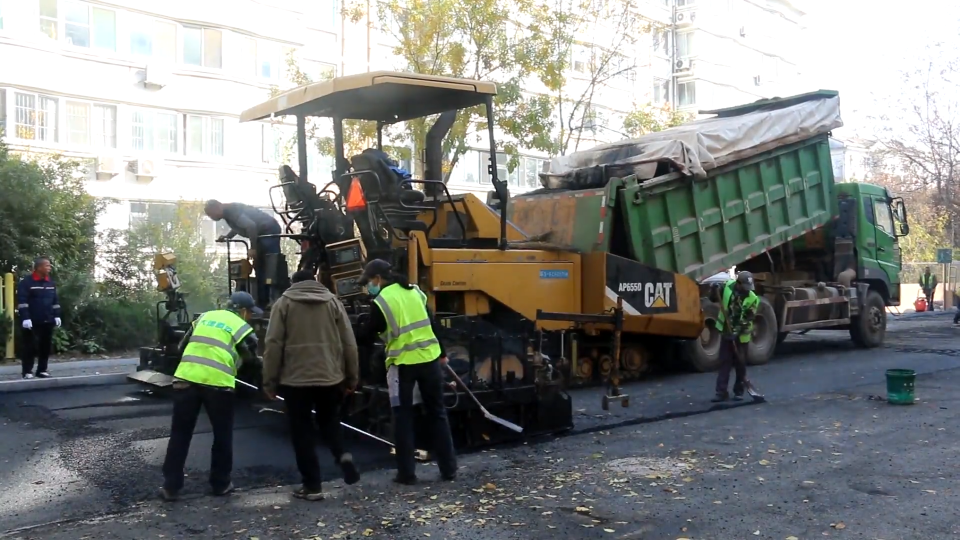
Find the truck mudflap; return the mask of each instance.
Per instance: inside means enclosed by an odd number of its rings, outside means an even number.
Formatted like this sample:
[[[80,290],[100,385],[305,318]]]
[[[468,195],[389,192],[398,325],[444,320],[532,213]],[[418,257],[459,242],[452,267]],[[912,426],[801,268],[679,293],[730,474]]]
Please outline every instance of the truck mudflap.
[[[700,335],[703,323],[701,311],[699,288],[696,282],[685,276],[662,270],[622,257],[604,252],[596,252],[583,255],[583,295],[582,304],[584,313],[602,313],[617,308],[617,298],[622,298],[624,314],[624,331],[628,333],[657,335],[667,337],[689,339]]]

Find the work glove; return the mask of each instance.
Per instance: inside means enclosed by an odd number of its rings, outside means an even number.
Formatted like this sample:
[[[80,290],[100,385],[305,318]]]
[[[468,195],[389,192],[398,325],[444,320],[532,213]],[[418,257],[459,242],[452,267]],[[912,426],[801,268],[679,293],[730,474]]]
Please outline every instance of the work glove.
[[[61,327],[61,320],[58,316],[54,319],[56,327]]]
[[[32,326],[32,321],[29,319],[22,321],[22,326],[23,328],[28,330],[32,330],[33,324]]]

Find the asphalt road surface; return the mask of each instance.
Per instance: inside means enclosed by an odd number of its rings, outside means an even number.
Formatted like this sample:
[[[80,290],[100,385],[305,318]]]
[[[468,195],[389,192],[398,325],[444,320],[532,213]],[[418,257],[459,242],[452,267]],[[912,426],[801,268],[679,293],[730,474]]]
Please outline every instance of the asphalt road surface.
[[[960,389],[960,330],[951,326],[951,313],[890,320],[886,347],[868,351],[855,349],[841,332],[791,337],[770,365],[752,368],[749,375],[767,395],[768,403],[727,408],[710,405],[714,375],[670,375],[627,386],[631,407],[601,411],[599,389],[574,392],[576,430],[566,436],[462,456],[459,481],[440,484],[434,465],[421,466],[422,485],[410,488],[392,486],[391,456],[384,447],[354,439],[350,443],[365,475],[358,486],[344,488],[328,455],[321,452],[330,499],[317,504],[290,500],[288,489],[299,481],[282,416],[245,407],[238,409],[235,439],[235,481],[242,491],[224,500],[205,495],[210,438],[209,426],[201,419],[188,462],[188,501],[172,506],[155,501],[170,421],[170,404],[128,384],[0,395],[0,538],[363,538],[712,538],[725,540],[745,538],[948,538],[960,535],[955,488],[956,421]],[[917,371],[918,405],[897,408],[882,401],[885,370],[896,366]]]

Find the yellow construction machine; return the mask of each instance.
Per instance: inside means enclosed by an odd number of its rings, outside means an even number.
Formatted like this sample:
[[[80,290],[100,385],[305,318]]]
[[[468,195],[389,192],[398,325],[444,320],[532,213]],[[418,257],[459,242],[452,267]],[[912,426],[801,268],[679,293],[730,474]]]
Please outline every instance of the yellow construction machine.
[[[450,363],[488,410],[522,426],[527,434],[558,432],[572,427],[571,401],[564,389],[569,371],[585,351],[612,366],[611,375],[616,384],[615,350],[622,348],[625,367],[646,362],[662,342],[644,337],[698,337],[702,328],[699,288],[691,279],[609,254],[582,254],[566,248],[537,241],[506,219],[510,196],[505,179],[498,178],[494,115],[495,83],[397,72],[373,72],[347,76],[296,88],[241,113],[241,122],[296,117],[299,175],[286,165],[280,168],[280,183],[270,191],[275,209],[286,224],[285,235],[301,243],[300,269],[310,269],[343,300],[354,321],[364,319],[373,299],[356,284],[365,261],[378,257],[389,261],[429,294],[429,304],[442,322]],[[489,172],[493,189],[487,204],[472,193],[452,195],[443,180],[443,141],[459,114],[476,115],[480,109],[487,122],[484,147],[490,155]],[[390,439],[390,411],[386,391],[382,347],[361,351],[363,387],[354,404],[349,423]],[[424,178],[413,178],[383,151],[383,128],[419,117],[433,123],[424,141],[411,141],[422,150]],[[513,435],[483,420],[474,402],[450,394],[450,417],[458,447],[481,444]],[[308,172],[306,118],[325,117],[333,120],[335,171],[315,177]],[[375,121],[378,131],[375,146],[353,156],[345,156],[343,123],[347,120]],[[651,307],[631,295],[644,289],[651,282],[662,298]],[[614,384],[609,396],[627,403]]]

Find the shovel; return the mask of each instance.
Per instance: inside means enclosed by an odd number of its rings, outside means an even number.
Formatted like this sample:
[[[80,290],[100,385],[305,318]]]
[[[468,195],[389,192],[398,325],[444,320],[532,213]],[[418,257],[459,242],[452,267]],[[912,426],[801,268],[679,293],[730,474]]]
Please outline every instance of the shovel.
[[[466,393],[474,402],[478,406],[485,418],[506,428],[518,433],[522,433],[523,428],[506,420],[494,415],[487,410],[448,364],[444,364],[445,368]]]

